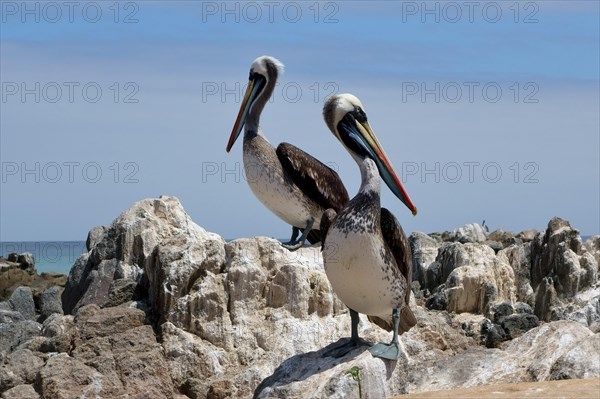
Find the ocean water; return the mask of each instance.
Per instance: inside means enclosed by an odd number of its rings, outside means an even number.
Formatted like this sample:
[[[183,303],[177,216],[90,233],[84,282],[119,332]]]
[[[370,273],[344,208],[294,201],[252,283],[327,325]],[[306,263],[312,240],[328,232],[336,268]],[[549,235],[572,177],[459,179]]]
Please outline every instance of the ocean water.
[[[38,273],[46,272],[68,274],[72,266],[80,255],[87,252],[85,241],[31,241],[27,242],[0,242],[0,256],[5,258],[11,253],[19,253],[30,252],[34,256],[36,269]]]

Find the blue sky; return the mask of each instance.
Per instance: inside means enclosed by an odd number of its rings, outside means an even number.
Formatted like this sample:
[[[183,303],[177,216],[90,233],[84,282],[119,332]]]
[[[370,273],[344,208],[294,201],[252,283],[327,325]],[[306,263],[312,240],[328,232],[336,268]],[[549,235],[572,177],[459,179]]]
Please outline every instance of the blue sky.
[[[520,231],[529,228],[543,229],[552,216],[565,217],[585,235],[600,233],[599,5],[596,1],[474,2],[471,11],[464,2],[194,2],[77,2],[72,11],[60,3],[2,1],[0,27],[1,133],[0,241],[84,239],[91,226],[108,224],[135,201],[164,194],[177,196],[196,223],[227,238],[261,235],[287,237],[290,230],[255,199],[242,176],[241,141],[228,155],[224,149],[236,116],[251,62],[263,53],[278,57],[287,67],[260,123],[273,145],[287,140],[337,168],[352,196],[359,186],[359,172],[354,162],[326,128],[321,117],[322,99],[333,92],[352,92],[362,100],[373,127],[420,212],[416,218],[384,187],[383,203],[397,215],[407,231],[442,231],[485,219],[490,228]]]

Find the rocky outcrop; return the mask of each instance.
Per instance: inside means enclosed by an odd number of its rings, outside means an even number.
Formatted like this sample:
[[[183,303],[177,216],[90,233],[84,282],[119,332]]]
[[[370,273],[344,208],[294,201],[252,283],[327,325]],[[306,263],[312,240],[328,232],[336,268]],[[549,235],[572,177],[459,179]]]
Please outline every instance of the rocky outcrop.
[[[410,235],[409,239],[413,256],[413,279],[419,282],[421,288],[431,290],[443,283],[441,275],[436,271],[430,270],[430,268],[435,269],[439,268],[439,264],[433,265],[438,255],[439,248],[441,243],[437,240],[422,232],[414,232]]]
[[[12,253],[5,259],[0,256],[0,301],[7,300],[17,288],[26,286],[31,289],[34,299],[42,292],[48,288],[53,286],[64,287],[66,280],[66,276],[54,273],[46,273],[38,274],[35,265],[35,259],[31,253],[24,253],[22,254]]]
[[[463,243],[481,243],[485,241],[487,237],[487,232],[484,227],[475,223],[471,223],[473,224],[468,224],[459,228],[454,231],[454,240]]]
[[[10,297],[7,301],[0,302],[0,323],[6,323],[27,320],[35,320],[42,323],[47,317],[54,313],[62,313],[62,308],[60,300],[60,293],[62,289],[57,286],[53,286],[38,294],[35,298],[31,287],[17,287],[12,293]]]
[[[363,346],[339,359],[324,356],[329,347],[350,335],[350,319],[346,308],[332,291],[322,266],[322,256],[319,247],[307,247],[291,253],[274,240],[261,237],[228,242],[194,224],[174,196],[137,202],[109,226],[94,228],[87,237],[88,251],[75,262],[61,297],[62,309],[56,307],[60,288],[46,289],[36,296],[21,288],[13,295],[20,300],[18,309],[8,301],[0,303],[0,385],[1,397],[164,397],[168,398],[285,397],[377,397],[494,383],[592,377],[600,376],[597,354],[600,311],[595,256],[563,222],[553,221],[546,234],[494,232],[488,235],[479,225],[468,225],[451,233],[434,234],[412,233],[410,240],[415,256],[415,294],[410,304],[419,323],[401,337],[401,359],[394,363],[375,358]],[[392,336],[361,315],[359,334],[368,342],[389,341]],[[538,262],[542,255],[549,259],[552,252],[553,268]],[[575,285],[571,272],[579,276]]]

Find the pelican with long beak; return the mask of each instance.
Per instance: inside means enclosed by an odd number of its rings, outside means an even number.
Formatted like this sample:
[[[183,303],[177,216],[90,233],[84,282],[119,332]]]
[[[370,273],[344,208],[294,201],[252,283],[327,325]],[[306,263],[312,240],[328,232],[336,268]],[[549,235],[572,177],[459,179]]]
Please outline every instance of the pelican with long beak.
[[[410,246],[400,224],[390,211],[380,206],[380,176],[397,197],[416,215],[417,210],[404,189],[384,151],[371,128],[360,100],[351,94],[341,94],[330,97],[325,103],[323,113],[326,124],[358,164],[361,174],[361,184],[358,194],[339,211],[327,210],[323,216],[321,224],[322,243],[325,270],[334,291],[350,310],[352,329],[351,341],[329,351],[325,354],[339,358],[362,343],[358,335],[359,313],[368,315],[371,321],[393,333],[391,344],[380,343],[368,349],[374,356],[394,360],[399,358],[398,336],[416,324],[416,319],[409,306],[412,278],[412,256]]]
[[[311,230],[319,230],[323,212],[328,209],[340,210],[349,200],[348,193],[336,172],[305,152],[288,143],[282,143],[275,149],[265,137],[259,125],[259,120],[264,107],[272,94],[279,76],[283,71],[283,65],[276,58],[263,56],[256,59],[251,65],[248,86],[226,148],[228,153],[244,127],[243,162],[247,181],[253,193],[267,208],[281,219],[292,226],[292,235],[290,241],[282,245],[291,250],[302,247]],[[321,234],[317,232],[313,242],[319,241]],[[300,230],[303,234],[297,239]]]

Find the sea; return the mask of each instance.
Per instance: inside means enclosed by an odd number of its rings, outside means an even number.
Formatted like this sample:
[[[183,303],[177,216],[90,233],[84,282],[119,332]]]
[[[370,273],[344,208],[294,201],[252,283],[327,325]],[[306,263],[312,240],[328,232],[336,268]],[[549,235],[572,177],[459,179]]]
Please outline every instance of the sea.
[[[79,256],[87,252],[85,241],[19,241],[17,242],[0,242],[0,256],[7,258],[10,253],[20,253],[29,252],[34,255],[36,271],[40,274],[44,272],[53,273],[58,273],[68,275],[71,268]],[[583,243],[592,236],[581,236]],[[287,241],[287,239],[283,239],[279,241]]]
[[[67,275],[75,262],[80,255],[87,252],[86,241],[19,241],[17,242],[0,242],[0,256],[7,258],[10,253],[20,253],[29,252],[34,256],[36,269],[39,275],[44,272],[53,273],[58,273]]]

